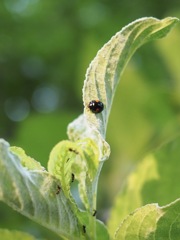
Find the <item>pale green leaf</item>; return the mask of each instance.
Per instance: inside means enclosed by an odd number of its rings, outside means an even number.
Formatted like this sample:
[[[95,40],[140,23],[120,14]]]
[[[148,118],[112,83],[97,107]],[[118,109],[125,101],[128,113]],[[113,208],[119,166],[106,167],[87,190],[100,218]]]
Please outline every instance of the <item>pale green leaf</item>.
[[[15,147],[10,147],[10,149],[14,154],[18,155],[21,161],[22,166],[23,166],[30,170],[45,170],[44,167],[41,166],[40,162],[38,162],[32,158],[26,155],[25,151],[22,148],[18,147],[17,147],[13,146]]]
[[[83,224],[86,229],[87,234],[94,240],[98,231],[101,230],[102,234],[105,230],[104,237],[107,234],[104,227],[102,231],[102,227],[100,227],[98,222],[96,222],[96,218],[92,215],[96,209],[96,199],[97,195],[96,186],[97,181],[95,177],[99,163],[98,158],[98,151],[97,147],[94,142],[90,139],[85,139],[82,141],[73,142],[69,141],[63,141],[59,143],[55,146],[51,152],[50,157],[48,164],[48,171],[61,181],[61,187],[64,191],[65,196],[71,201],[74,211],[77,215],[79,221]],[[78,183],[80,196],[85,208],[88,213],[79,212],[76,204],[71,193],[71,184],[73,184],[74,178]],[[73,173],[73,179],[71,178]]]
[[[13,154],[9,148],[9,144],[1,139],[0,142],[0,167],[1,171],[0,184],[0,199],[17,211],[53,231],[59,235],[69,238],[73,236],[72,240],[73,239],[79,239],[82,233],[81,229],[82,229],[81,225],[72,209],[71,202],[64,196],[63,190],[59,190],[60,182],[49,174],[48,172],[40,170],[29,170],[21,165],[21,161],[17,155]]]
[[[159,176],[157,171],[157,164],[153,156],[154,155],[148,155],[144,160],[132,174],[128,177],[126,185],[123,192],[120,192],[118,196],[116,198],[115,204],[114,204],[110,214],[110,218],[108,220],[108,228],[111,233],[112,236],[120,223],[129,213],[133,211],[137,208],[143,205],[142,194],[142,190],[145,184],[149,181],[151,181],[158,180]],[[147,193],[150,194],[152,193]]]
[[[114,239],[121,240],[175,240],[179,239],[180,233],[180,198],[174,202],[164,207],[160,207],[156,204],[150,204],[138,209],[128,216],[122,223],[119,227],[115,235]]]
[[[73,202],[73,199],[71,195],[70,188],[72,182],[76,179],[79,184],[79,192],[82,200],[85,206],[86,210],[89,210],[91,214],[96,206],[96,192],[94,188],[94,180],[98,167],[98,151],[97,147],[94,142],[90,139],[85,139],[82,141],[73,142],[69,141],[63,141],[59,143],[55,146],[51,152],[50,157],[48,164],[48,171],[52,174],[58,179],[60,180],[62,189],[64,190],[64,194]]]
[[[24,151],[17,151],[18,155],[15,154],[9,146],[9,144],[2,139],[0,139],[0,167],[1,171],[0,184],[0,200],[3,201],[15,210],[51,230],[61,237],[74,240],[79,239],[96,239],[97,233],[99,231],[106,236],[108,237],[107,231],[105,227],[97,221],[91,208],[91,212],[83,212],[78,209],[73,199],[68,196],[68,186],[71,182],[71,176],[65,176],[66,172],[63,168],[64,182],[60,183],[61,177],[56,178],[46,171],[37,169],[29,169],[21,164],[26,159],[30,160],[32,159],[25,155]],[[78,164],[72,156],[77,154],[69,149],[70,146],[72,150],[79,150],[78,155],[86,156],[86,160],[95,159],[90,161],[92,165],[92,161],[95,164],[90,167],[88,162],[89,173],[87,173],[89,181],[93,179],[98,162],[94,156],[96,153],[96,148],[89,148],[95,150],[95,152],[91,152],[90,150],[84,149],[83,143],[79,143],[76,145],[67,141],[61,143],[63,148],[62,155],[68,150],[70,154],[68,156],[72,162],[72,169],[78,174],[74,177],[80,178],[80,170]],[[94,191],[92,181],[91,184],[86,186],[89,194],[84,197],[86,201],[91,201],[87,204],[93,204],[95,199],[92,198],[97,191]],[[54,151],[59,150],[58,145],[54,147]],[[87,141],[87,146],[91,145],[91,141]],[[86,230],[84,233],[84,227]]]
[[[100,153],[100,160],[106,160],[109,156],[110,152],[108,144],[105,141],[105,137],[108,120],[115,92],[121,75],[127,63],[137,48],[149,41],[163,37],[167,34],[178,20],[179,19],[170,17],[160,20],[153,18],[142,18],[135,21],[125,27],[119,32],[111,38],[111,40],[103,46],[91,63],[87,71],[83,89],[84,115],[82,115],[69,125],[68,130],[69,139],[73,140],[82,139],[88,137],[92,138],[98,144]],[[88,107],[88,105],[91,100],[99,100],[104,103],[105,109],[101,113],[97,114],[92,113]]]
[[[109,42],[104,45],[95,58],[91,63],[87,71],[83,91],[83,98],[85,109],[85,117],[88,125],[97,130],[104,138],[106,131],[107,125],[113,99],[120,77],[126,65],[130,58],[137,49],[138,48],[149,41],[164,37],[178,21],[178,19],[169,17],[162,20],[160,20],[153,18],[145,18],[139,19],[135,21],[128,25],[119,32],[114,36],[113,36]],[[104,103],[105,107],[104,111],[100,114],[94,114],[89,110],[88,103],[93,99],[98,99]]]
[[[22,232],[14,230],[10,230],[12,231],[5,229],[0,229],[0,239],[5,240],[13,240],[11,239],[16,240],[38,240],[29,234]]]
[[[144,157],[143,161],[139,163],[135,171],[130,174],[127,180],[126,186],[125,186],[123,191],[117,196],[115,203],[111,211],[110,217],[108,221],[108,228],[112,236],[117,228],[117,227],[129,213],[142,206],[149,203],[155,202],[162,206],[167,204],[180,197],[180,192],[179,186],[180,178],[180,173],[179,175],[180,163],[179,159],[180,157],[180,137],[176,137],[175,139],[164,145],[159,149],[148,155]]]

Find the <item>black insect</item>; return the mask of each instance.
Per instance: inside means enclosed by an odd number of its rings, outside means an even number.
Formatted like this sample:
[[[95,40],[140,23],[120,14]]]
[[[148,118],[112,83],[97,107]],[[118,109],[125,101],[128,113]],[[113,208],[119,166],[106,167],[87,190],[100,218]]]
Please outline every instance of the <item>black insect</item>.
[[[75,154],[79,154],[79,152],[77,150],[70,148],[69,149],[70,152],[74,152]]]
[[[101,113],[103,111],[104,107],[104,105],[101,101],[97,100],[93,100],[88,104],[88,108],[92,111],[90,112],[96,113],[94,114]]]
[[[97,212],[97,210],[94,210],[93,213],[92,217],[93,215],[93,217],[96,216]]]
[[[86,233],[86,227],[87,226],[83,225],[83,233]]]
[[[75,176],[72,172],[71,178],[71,182],[74,182],[75,178]]]
[[[56,193],[58,196],[59,192],[60,194],[61,188],[58,184]]]

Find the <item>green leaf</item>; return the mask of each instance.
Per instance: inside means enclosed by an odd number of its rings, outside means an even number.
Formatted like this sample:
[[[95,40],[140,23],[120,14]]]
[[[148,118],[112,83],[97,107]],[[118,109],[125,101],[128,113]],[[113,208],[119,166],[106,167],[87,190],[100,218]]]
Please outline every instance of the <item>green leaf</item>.
[[[127,184],[125,187],[124,191],[119,194],[116,198],[116,200],[111,212],[110,218],[108,220],[108,229],[110,230],[111,234],[112,236],[120,223],[129,213],[133,211],[137,208],[143,205],[143,203],[141,193],[143,187],[146,183],[148,181],[154,180],[158,179],[157,166],[156,162],[154,161],[153,156],[147,156],[144,160],[138,167],[136,171],[131,174],[130,175],[127,180]]]
[[[106,227],[101,221],[97,220],[97,223],[96,228],[97,226],[97,230],[96,237],[97,235],[96,239],[101,240],[109,240],[110,239],[109,234]]]
[[[106,130],[112,103],[119,80],[122,73],[129,60],[135,51],[142,45],[148,42],[148,41],[164,37],[178,21],[178,19],[169,17],[162,20],[154,19],[156,18],[142,18],[135,21],[125,27],[119,32],[111,38],[111,40],[102,47],[90,65],[87,71],[83,89],[84,115],[82,115],[69,125],[68,130],[69,138],[74,141],[88,137],[92,138],[98,145],[100,153],[100,160],[102,161],[108,159],[110,152],[108,144],[105,141]],[[100,100],[105,105],[105,109],[101,113],[97,114],[92,113],[88,107],[88,105],[91,100]]]
[[[21,161],[22,166],[23,166],[30,170],[45,170],[44,167],[41,166],[41,164],[32,158],[26,155],[25,151],[22,148],[18,147],[14,147],[16,146],[10,148],[10,150],[15,154],[19,156]]]
[[[160,205],[165,205],[180,197],[180,191],[178,183],[180,182],[180,173],[179,175],[180,164],[179,160],[180,156],[180,135],[173,140],[171,142],[167,143],[152,153],[144,157],[143,161],[139,163],[135,171],[130,174],[127,180],[127,183],[122,192],[118,195],[116,199],[115,204],[112,209],[110,217],[108,221],[108,229],[113,237],[114,233],[118,226],[129,213],[142,206],[149,203],[156,202]]]
[[[96,175],[99,162],[98,159],[98,151],[97,147],[94,142],[90,139],[85,139],[82,141],[73,142],[69,141],[63,141],[59,143],[55,146],[51,152],[50,157],[48,164],[48,171],[58,179],[59,179],[61,183],[61,187],[64,191],[66,198],[70,200],[74,211],[78,219],[85,227],[87,232],[92,239],[96,238],[96,234],[99,229],[102,229],[97,221],[97,227],[96,224],[96,219],[93,215],[93,213],[96,209],[96,199],[97,195],[96,186],[97,181],[95,177]],[[77,180],[79,188],[79,194],[84,205],[86,212],[82,213],[79,209],[71,193],[71,185],[74,180]],[[106,233],[105,231],[104,235],[105,237]]]
[[[73,202],[73,198],[70,191],[71,184],[74,180],[74,177],[78,181],[79,185],[79,192],[82,200],[84,204],[86,210],[90,211],[91,215],[96,207],[96,192],[93,184],[96,174],[98,166],[98,151],[97,147],[94,142],[90,139],[85,139],[82,141],[73,142],[69,141],[63,141],[59,143],[55,146],[51,152],[50,157],[48,164],[48,171],[58,179],[60,180],[62,189],[64,190],[64,194]]]
[[[37,240],[37,239],[30,235],[26,233],[14,230],[12,232],[12,230],[10,231],[6,229],[0,229],[0,236],[2,240],[23,240],[21,239],[26,240]]]
[[[59,191],[60,182],[52,176],[47,172],[39,169],[35,170],[30,170],[22,166],[19,157],[11,152],[9,148],[9,144],[1,139],[0,142],[0,167],[1,171],[0,184],[0,199],[17,211],[37,222],[58,234],[59,236],[63,236],[67,238],[74,236],[74,239],[78,239],[82,233],[80,231],[82,227],[72,209],[71,203],[69,201],[64,195],[63,191]],[[24,152],[23,155],[24,158]]]
[[[115,239],[128,240],[168,240],[175,239],[173,240],[179,239],[180,234],[180,230],[179,226],[180,222],[180,198],[174,202],[164,207],[160,207],[156,204],[150,204],[138,209],[128,216],[119,227],[115,235]]]
[[[124,69],[130,58],[137,49],[138,48],[149,41],[164,37],[178,21],[178,19],[169,17],[162,20],[160,20],[153,18],[143,18],[133,22],[124,28],[114,36],[113,36],[109,42],[104,45],[95,58],[91,63],[87,71],[83,91],[83,98],[85,109],[85,115],[88,125],[93,126],[103,136],[105,136],[108,120],[115,91],[119,82],[119,79]],[[105,110],[100,114],[92,114],[88,107],[88,103],[93,99],[98,99],[105,104]]]
[[[120,77],[128,61],[137,48],[148,41],[162,37],[166,35],[178,20],[175,18],[167,18],[163,20],[159,20],[154,18],[142,18],[128,25],[119,32],[100,50],[88,69],[86,75],[83,91],[84,114],[80,116],[68,126],[68,134],[70,141],[63,141],[55,146],[50,155],[50,159],[48,165],[49,172],[47,172],[41,167],[39,163],[25,154],[22,149],[13,148],[10,150],[8,144],[2,140],[0,142],[0,168],[2,171],[0,178],[0,199],[16,210],[46,227],[50,229],[59,235],[69,239],[95,239],[100,238],[99,234],[105,235],[103,239],[109,239],[107,231],[104,225],[95,219],[92,212],[96,206],[96,200],[98,179],[104,160],[108,159],[110,153],[110,149],[108,144],[105,140],[106,129],[113,99]],[[78,181],[79,187],[79,192],[86,211],[79,209],[71,193],[72,176]],[[102,101],[105,107],[103,112],[98,114],[92,113],[88,107],[89,101],[97,99]]]
[[[64,183],[60,176],[58,174],[56,178],[46,171],[39,168],[34,159],[30,165],[30,170],[27,166],[26,160],[31,161],[32,159],[27,156],[24,151],[9,147],[9,144],[2,139],[0,139],[0,167],[1,171],[0,184],[0,200],[3,201],[15,210],[51,230],[61,237],[74,240],[87,238],[88,239],[95,239],[98,232],[101,232],[108,240],[108,234],[104,225],[95,219],[91,208],[91,212],[83,212],[79,210],[76,204],[70,196],[69,189],[68,188],[71,181],[71,177],[64,176]],[[94,156],[95,153],[83,148],[90,145],[92,146],[91,141],[87,140],[87,144],[83,143],[66,143],[66,141],[60,143],[62,149],[66,152],[68,147],[70,161],[72,162],[72,169],[77,173],[76,177],[80,179],[81,173],[81,164],[78,165],[78,162],[74,161],[73,155],[77,155],[73,151],[69,151],[69,147],[77,147],[72,150],[78,151],[78,156],[86,156],[87,160],[93,157],[95,163],[90,167],[88,162],[86,167],[90,169],[88,173],[89,174],[88,179],[92,180],[98,162]],[[88,186],[88,196],[83,197],[87,201],[91,200],[90,204],[94,203],[94,199],[92,199],[96,193],[92,185]],[[52,152],[52,157],[55,157],[56,151],[59,152],[59,145],[57,145]],[[65,152],[63,152],[57,156],[64,156]],[[84,186],[80,188],[84,195]],[[66,174],[65,169],[62,169],[64,175]],[[82,158],[78,159],[82,164]],[[58,178],[62,180],[62,183],[58,180]],[[50,163],[50,172],[52,167]],[[87,230],[84,232],[83,227]],[[21,165],[25,162],[24,166]]]
[[[77,141],[80,139],[91,138],[98,145],[99,151],[99,160],[103,161],[109,158],[110,152],[109,146],[105,140],[106,129],[114,95],[121,75],[130,58],[136,50],[138,48],[145,43],[151,40],[157,39],[165,36],[178,21],[178,18],[168,18],[161,20],[153,18],[142,18],[130,24],[124,28],[114,36],[113,36],[109,42],[105,44],[91,63],[87,71],[85,80],[83,90],[84,114],[80,116],[68,126],[68,136],[71,141]],[[88,105],[91,100],[100,100],[105,106],[105,110],[98,114],[92,113],[88,107]],[[97,176],[99,175],[102,165],[101,163],[98,169]]]

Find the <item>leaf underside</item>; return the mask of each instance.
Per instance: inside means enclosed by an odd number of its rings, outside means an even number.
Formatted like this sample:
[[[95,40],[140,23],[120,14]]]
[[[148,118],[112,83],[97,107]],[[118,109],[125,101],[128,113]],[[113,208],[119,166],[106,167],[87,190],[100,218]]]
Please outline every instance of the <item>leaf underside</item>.
[[[79,236],[80,228],[78,225],[77,217],[75,215],[72,210],[68,199],[67,199],[62,191],[57,195],[59,185],[60,187],[60,182],[48,173],[48,172],[40,170],[29,170],[21,165],[19,158],[15,155],[9,150],[9,144],[1,139],[0,144],[0,169],[2,169],[1,173],[0,182],[1,189],[0,190],[0,199],[6,203],[11,207],[26,216],[43,225],[52,230],[60,235],[65,236]]]

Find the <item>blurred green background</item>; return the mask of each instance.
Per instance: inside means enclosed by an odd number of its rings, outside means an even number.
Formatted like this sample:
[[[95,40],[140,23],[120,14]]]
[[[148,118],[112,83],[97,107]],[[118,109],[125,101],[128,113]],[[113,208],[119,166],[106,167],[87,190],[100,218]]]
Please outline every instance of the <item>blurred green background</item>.
[[[0,137],[6,139],[10,144],[22,147],[26,153],[46,166],[50,150],[60,140],[67,139],[66,130],[67,124],[83,112],[82,97],[82,88],[86,69],[98,50],[118,31],[125,25],[138,18],[146,16],[151,16],[159,18],[170,16],[180,17],[180,4],[179,0],[166,1],[154,0],[150,1],[134,0],[111,1],[103,0],[72,1],[62,0],[1,0],[0,5]],[[125,71],[115,98],[107,133],[107,140],[111,146],[111,157],[104,165],[99,183],[98,206],[98,217],[103,220],[107,219],[109,209],[117,192],[121,190],[127,175],[134,167],[136,162],[147,152],[174,136],[179,131],[180,115],[180,46],[180,26],[177,26],[166,38],[146,45],[139,49],[130,62]],[[28,220],[1,203],[0,208],[0,227],[27,231],[40,238],[57,239],[53,235],[38,225]]]

